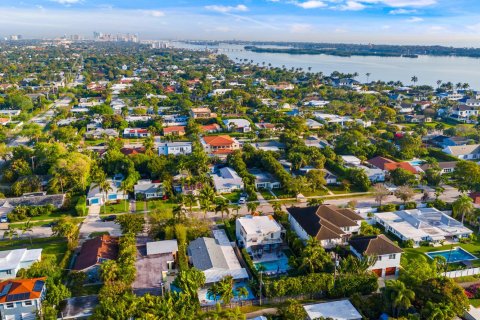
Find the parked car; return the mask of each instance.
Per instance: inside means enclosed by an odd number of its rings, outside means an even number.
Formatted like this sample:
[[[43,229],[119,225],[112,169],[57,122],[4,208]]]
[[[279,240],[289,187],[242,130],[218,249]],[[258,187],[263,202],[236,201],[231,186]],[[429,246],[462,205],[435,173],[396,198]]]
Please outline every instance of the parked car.
[[[115,221],[116,219],[116,215],[110,215],[108,216],[103,218],[102,221],[104,222],[111,221]]]
[[[0,223],[7,223],[8,221],[8,219],[6,215],[4,215],[0,217]]]
[[[239,198],[238,204],[242,205],[245,204],[246,204],[246,197],[243,196]]]

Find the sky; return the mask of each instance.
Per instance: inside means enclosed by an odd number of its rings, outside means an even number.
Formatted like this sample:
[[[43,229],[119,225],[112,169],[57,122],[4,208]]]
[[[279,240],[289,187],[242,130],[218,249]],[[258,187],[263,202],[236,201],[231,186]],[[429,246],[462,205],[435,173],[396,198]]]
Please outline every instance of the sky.
[[[188,39],[211,40],[233,40],[289,41],[367,43],[386,44],[433,44],[480,47],[480,0],[239,0],[117,0],[0,0],[0,37],[21,33],[25,38],[50,38],[64,35],[79,34],[87,38],[93,38],[93,31],[108,33],[127,33],[138,34],[141,39],[162,39],[181,40]]]

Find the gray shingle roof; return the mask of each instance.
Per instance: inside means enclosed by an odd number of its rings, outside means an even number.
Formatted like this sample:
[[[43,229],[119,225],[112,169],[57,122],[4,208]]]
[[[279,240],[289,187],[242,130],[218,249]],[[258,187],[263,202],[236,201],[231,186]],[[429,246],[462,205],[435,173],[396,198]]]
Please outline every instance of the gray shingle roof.
[[[215,239],[211,238],[202,237],[191,241],[188,247],[188,253],[192,260],[194,267],[200,270],[204,271],[213,268],[218,268],[227,269],[229,268],[228,264],[220,247],[217,243]]]

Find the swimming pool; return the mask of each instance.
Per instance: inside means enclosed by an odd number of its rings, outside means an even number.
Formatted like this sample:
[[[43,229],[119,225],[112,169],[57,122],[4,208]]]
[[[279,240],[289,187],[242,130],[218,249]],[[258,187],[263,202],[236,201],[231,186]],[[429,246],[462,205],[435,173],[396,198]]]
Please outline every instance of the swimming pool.
[[[467,261],[477,260],[478,258],[467,251],[460,247],[456,247],[451,250],[438,251],[434,252],[429,252],[425,254],[430,257],[432,259],[439,256],[444,257],[447,261],[449,263],[454,263],[458,262]]]
[[[243,281],[239,282],[235,282],[233,291],[234,295],[234,301],[245,300],[251,300],[255,298],[255,297],[247,282]],[[199,298],[201,302],[205,301],[207,304],[211,304],[213,302],[219,302],[218,296],[216,300],[215,297],[206,290],[201,290],[203,291],[199,292]],[[238,296],[237,289],[241,287],[245,287],[247,289],[248,293],[247,297],[241,297],[241,298]],[[203,298],[200,296],[203,292],[204,294]]]
[[[289,269],[288,258],[284,255],[277,260],[261,262],[254,263],[256,269],[258,270],[258,269],[260,265],[264,267],[264,271],[267,273],[286,273]]]
[[[413,166],[420,166],[426,162],[424,161],[419,159],[415,159],[408,162]]]

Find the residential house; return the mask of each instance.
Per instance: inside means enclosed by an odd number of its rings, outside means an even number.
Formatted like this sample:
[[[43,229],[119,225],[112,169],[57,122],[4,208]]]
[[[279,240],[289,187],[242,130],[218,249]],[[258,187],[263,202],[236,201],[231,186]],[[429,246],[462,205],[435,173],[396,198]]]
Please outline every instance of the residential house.
[[[277,189],[281,187],[281,185],[279,181],[275,176],[268,172],[266,172],[255,168],[250,170],[249,169],[249,173],[253,175],[255,178],[255,188],[258,189],[269,189],[267,190]]]
[[[334,185],[338,184],[338,180],[337,176],[332,173],[326,169],[323,169],[321,170],[325,172],[325,176],[324,177],[327,184],[328,185]]]
[[[289,216],[288,218],[292,228],[301,239],[305,241],[311,237],[317,239],[324,248],[331,248],[337,245],[345,245],[351,235],[359,232],[361,222],[363,218],[350,209],[345,209],[330,205],[319,205],[321,206],[301,207],[293,207],[287,208]]]
[[[268,90],[275,91],[292,90],[294,89],[294,85],[290,83],[286,82],[281,82],[275,85],[265,85],[265,89]]]
[[[469,144],[469,141],[471,141],[471,139],[465,137],[455,136],[452,137],[441,135],[437,136],[436,136],[429,140],[430,143],[443,149],[449,146],[459,146]]]
[[[87,131],[84,135],[86,139],[101,139],[105,137],[110,138],[116,138],[120,135],[116,129],[111,129],[95,128],[97,129]]]
[[[109,190],[107,192],[106,197],[104,191],[100,189],[98,185],[96,185],[90,189],[87,195],[87,201],[89,205],[102,205],[106,202],[116,201],[121,200],[127,200],[129,195],[123,192],[125,191],[120,190],[121,181],[109,179],[108,182],[110,186]]]
[[[307,320],[325,319],[340,320],[362,320],[363,318],[361,314],[357,310],[348,299],[343,299],[345,300],[341,300],[311,304],[302,306],[307,314]]]
[[[244,133],[250,132],[251,130],[250,122],[248,120],[244,119],[225,119],[227,120],[223,120],[224,125],[228,128],[229,131],[234,131]]]
[[[440,168],[441,169],[440,174],[446,174],[454,172],[456,167],[457,162],[455,161],[449,161],[447,162],[438,162],[438,165]],[[420,166],[420,167],[424,172],[430,168],[430,165],[427,163],[425,163]]]
[[[198,238],[190,242],[187,249],[187,254],[189,258],[189,262],[196,268],[202,271],[205,275],[207,285],[210,285],[221,280],[226,276],[232,276],[235,281],[242,280],[247,280],[249,277],[246,269],[242,267],[224,230],[222,229],[213,230],[214,238],[208,238],[206,237]]]
[[[125,128],[123,132],[123,137],[126,138],[143,138],[151,136],[147,129],[139,128]]]
[[[261,255],[264,253],[276,252],[282,245],[285,231],[279,223],[274,220],[273,216],[247,216],[236,219],[236,235],[239,246],[245,248],[250,255]]]
[[[3,115],[11,117],[17,116],[21,114],[21,110],[17,109],[0,109],[0,115]]]
[[[312,119],[306,119],[306,124],[309,129],[314,130],[320,129],[324,126],[323,125],[316,121]]]
[[[206,133],[214,133],[221,132],[222,130],[221,126],[215,123],[213,124],[205,125],[201,126],[200,131]]]
[[[134,188],[134,192],[135,200],[145,200],[164,197],[164,193],[163,184],[159,182],[155,182],[148,180],[140,180],[135,184]]]
[[[184,136],[186,132],[185,131],[186,127],[184,126],[172,126],[168,127],[164,127],[163,130],[163,135],[166,136],[172,135],[177,136]]]
[[[332,79],[332,85],[336,87],[346,87],[351,89],[358,90],[362,87],[361,86],[360,82],[350,78],[345,78],[337,79],[339,78],[335,79]]]
[[[479,113],[479,108],[477,107],[464,105],[460,105],[452,108],[449,116],[450,118],[460,122],[471,123],[476,122],[476,118],[478,117]]]
[[[392,233],[403,241],[412,240],[418,246],[423,241],[427,241],[435,243],[446,240],[457,241],[462,238],[466,238],[473,233],[470,229],[466,228],[463,224],[442,212],[434,208],[420,208],[418,209],[376,213],[374,217],[375,222],[383,226],[386,232]]]
[[[454,146],[449,146],[443,149],[442,151],[459,159],[464,160],[476,160],[480,159],[480,144],[474,144],[470,145]]]
[[[99,275],[100,265],[106,261],[111,260],[115,260],[118,258],[119,246],[119,238],[108,235],[102,235],[88,240],[83,243],[79,253],[75,258],[75,262],[72,270],[84,272],[86,273],[90,281],[99,280]]]
[[[0,251],[0,279],[6,279],[15,278],[19,270],[23,268],[27,269],[34,263],[41,260],[42,249],[32,249],[28,250],[24,248],[25,249],[17,249],[2,251]]]
[[[267,140],[269,141],[264,141],[255,143],[252,145],[255,149],[259,150],[280,152],[285,150],[285,144],[280,142],[276,140]]]
[[[215,89],[210,93],[208,95],[209,97],[213,97],[222,96],[226,94],[226,93],[231,91],[233,89]]]
[[[184,155],[191,154],[192,152],[192,143],[190,142],[161,142],[161,141],[156,144],[158,147],[158,154],[161,155]]]
[[[305,106],[308,107],[323,107],[329,104],[330,102],[331,101],[319,100],[309,100],[311,101],[306,101],[302,104]]]
[[[355,121],[357,123],[363,126],[363,127],[367,127],[371,126],[372,122],[370,121],[365,121],[361,119],[354,119],[349,116],[342,116],[333,114],[329,114],[316,112],[317,113],[314,113],[315,118],[319,120],[324,123],[331,124],[337,124],[341,126],[341,127],[345,127],[347,123]]]
[[[12,279],[0,282],[0,318],[3,320],[19,320],[36,319],[42,308],[42,302],[46,297],[46,277],[41,278],[23,279]]]
[[[171,271],[175,269],[175,262],[177,258],[178,254],[178,245],[177,240],[167,240],[151,242],[146,242],[146,253],[147,257],[151,258],[158,257],[163,257],[162,261],[164,261],[166,265],[162,267],[163,271]]]
[[[220,135],[216,136],[205,136],[200,139],[202,145],[204,149],[208,154],[215,155],[229,154],[236,150],[240,148],[240,143],[236,139],[231,137],[227,135]]]
[[[203,107],[201,108],[192,108],[190,111],[190,115],[195,119],[207,119],[214,118],[217,116],[216,114],[211,112],[209,108]]]
[[[350,155],[342,155],[340,156],[345,164],[352,167],[357,167],[361,165],[362,161],[358,158],[354,156]]]
[[[359,259],[363,259],[367,256],[372,257],[376,259],[375,263],[368,268],[370,270],[380,277],[393,276],[398,276],[400,268],[401,255],[404,251],[384,235],[379,235],[359,237],[349,239],[350,249],[355,256]]]
[[[244,184],[242,178],[238,175],[236,171],[229,167],[225,167],[220,169],[219,169],[217,173],[212,175],[212,178],[215,190],[220,194],[225,193],[230,193],[236,190],[241,190],[244,188]]]
[[[163,126],[165,127],[172,126],[186,126],[187,124],[188,117],[187,116],[175,115],[162,115]]]
[[[384,182],[386,178],[384,170],[377,168],[373,168],[368,166],[364,166],[362,165],[363,166],[359,166],[356,168],[362,169],[368,177],[371,182],[373,183]]]
[[[333,146],[326,141],[315,136],[310,136],[306,138],[305,137],[304,141],[306,145],[310,147],[311,146],[316,147],[320,149],[322,149],[328,146],[329,147],[333,148]]]
[[[396,162],[390,159],[379,156],[378,156],[371,159],[367,160],[367,162],[376,168],[380,169],[386,172],[389,172],[394,170],[398,168],[400,168],[410,172],[413,174],[418,174],[417,169],[414,167],[408,162]]]
[[[20,197],[6,198],[0,199],[0,216],[5,216],[12,211],[15,207],[20,206],[41,206],[52,205],[58,209],[64,205],[66,196],[65,194],[46,195],[46,193],[39,192],[37,193],[29,194],[25,194]]]
[[[268,123],[264,122],[258,122],[260,123],[255,123],[255,127],[260,130],[275,131],[280,130],[280,129],[277,124]]]

